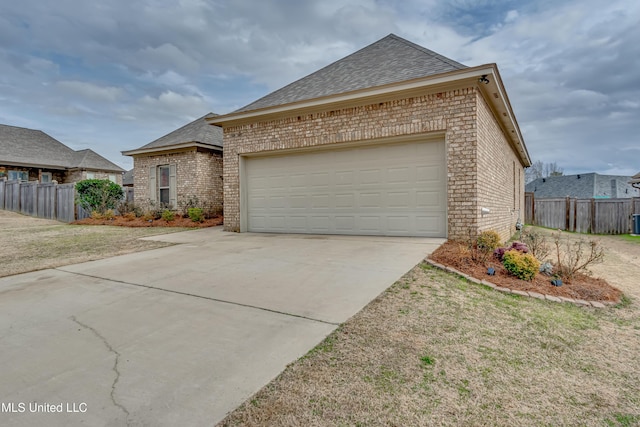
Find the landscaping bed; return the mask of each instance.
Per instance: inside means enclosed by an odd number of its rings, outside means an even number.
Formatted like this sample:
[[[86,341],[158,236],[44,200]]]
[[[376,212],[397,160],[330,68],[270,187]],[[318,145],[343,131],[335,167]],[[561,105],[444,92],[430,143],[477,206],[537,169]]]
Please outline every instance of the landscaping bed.
[[[99,218],[87,218],[73,222],[73,224],[82,225],[105,225],[129,227],[172,227],[195,228],[199,228],[217,226],[223,224],[223,216],[218,216],[211,218],[206,218],[201,221],[193,221],[192,218],[175,215],[174,219],[170,221],[162,219],[146,219],[143,217],[121,216],[115,216],[109,219]]]
[[[491,257],[484,262],[477,262],[465,254],[465,242],[448,241],[430,255],[430,259],[442,264],[456,269],[480,280],[485,280],[502,287],[529,292],[536,292],[542,294],[590,301],[619,302],[622,295],[620,290],[608,284],[606,280],[581,273],[576,273],[570,283],[564,283],[560,286],[552,286],[550,277],[543,274],[536,274],[531,281],[521,280],[508,273],[502,264],[496,259]],[[493,268],[495,272],[494,276],[487,275],[488,268]]]

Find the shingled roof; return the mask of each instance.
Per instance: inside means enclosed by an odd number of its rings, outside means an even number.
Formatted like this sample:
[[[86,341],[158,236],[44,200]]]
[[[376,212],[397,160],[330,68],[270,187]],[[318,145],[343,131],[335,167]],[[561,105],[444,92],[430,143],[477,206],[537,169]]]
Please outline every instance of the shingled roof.
[[[467,68],[466,66],[423,47],[395,35],[391,34],[382,39],[305,77],[267,95],[244,107],[240,108],[236,112],[248,111],[333,95],[405,81]]]
[[[203,146],[209,146],[220,150],[223,146],[223,133],[221,128],[210,124],[205,120],[211,118],[219,116],[213,113],[209,113],[201,117],[164,136],[157,139],[137,149],[133,150],[123,151],[123,155],[131,155],[176,148],[180,146],[197,144]]]
[[[0,164],[28,166],[33,167],[43,167],[62,170],[79,168],[105,171],[122,172],[125,170],[89,149],[75,151],[40,130],[30,129],[6,125],[0,125]]]
[[[630,177],[626,176],[608,175],[602,175],[595,173],[580,174],[561,176],[552,176],[544,178],[539,178],[526,185],[526,191],[534,193],[536,198],[552,198],[569,197],[581,199],[602,198],[627,198],[640,196],[640,190],[632,187],[629,183]]]

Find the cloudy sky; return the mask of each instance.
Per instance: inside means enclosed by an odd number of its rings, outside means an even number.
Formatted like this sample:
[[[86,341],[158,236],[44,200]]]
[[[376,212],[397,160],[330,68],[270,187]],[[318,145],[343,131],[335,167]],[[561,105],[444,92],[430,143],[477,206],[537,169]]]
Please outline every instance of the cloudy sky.
[[[640,171],[640,2],[633,0],[355,0],[108,0],[95,2],[83,0],[22,0],[0,2],[0,123],[42,130],[74,149],[91,148],[126,169],[133,167],[131,158],[120,155],[120,151],[137,148],[209,112],[225,114],[388,35],[393,33],[470,66],[497,62],[532,159],[557,163],[567,173],[592,172],[632,175]]]

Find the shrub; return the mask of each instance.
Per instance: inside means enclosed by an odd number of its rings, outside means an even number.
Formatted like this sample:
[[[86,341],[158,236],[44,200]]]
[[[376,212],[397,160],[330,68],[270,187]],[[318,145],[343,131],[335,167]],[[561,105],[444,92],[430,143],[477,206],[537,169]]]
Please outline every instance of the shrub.
[[[550,252],[550,248],[545,235],[537,231],[531,229],[527,229],[522,232],[521,240],[527,245],[530,251],[537,259],[542,260],[546,259]]]
[[[104,215],[98,211],[97,210],[93,210],[91,213],[90,217],[95,220],[100,220],[104,219]]]
[[[491,252],[500,246],[501,243],[499,234],[493,230],[489,230],[481,232],[476,241],[478,249],[485,251]]]
[[[168,222],[174,221],[175,217],[174,213],[170,210],[166,209],[162,212],[162,219]]]
[[[151,221],[155,219],[156,219],[155,214],[149,211],[147,211],[142,215],[142,219],[146,221]]]
[[[97,211],[102,214],[109,209],[114,209],[123,196],[124,192],[120,186],[108,180],[88,179],[76,183],[76,199],[78,204],[88,211]]]
[[[122,215],[124,219],[128,221],[132,221],[136,219],[136,214],[133,212],[127,212],[126,214]]]
[[[188,211],[188,215],[190,219],[194,222],[202,222],[204,218],[203,217],[203,209],[201,208],[189,208]]]
[[[502,247],[495,249],[493,253],[495,258],[502,262],[505,253],[510,250],[515,250],[521,253],[528,253],[529,251],[527,245],[521,242],[512,242],[512,244],[508,247]]]
[[[540,267],[540,263],[532,254],[526,253],[522,253],[514,248],[504,253],[503,262],[505,269],[511,274],[522,280],[530,281],[534,278]]]
[[[131,213],[134,214],[134,217],[142,215],[141,209],[132,201],[123,200],[116,206],[117,212],[124,217]]]
[[[103,215],[104,219],[111,220],[115,218],[115,212],[111,209],[107,209],[104,213]]]
[[[580,237],[578,241],[571,242],[567,239],[563,240],[560,233],[555,233],[553,236],[556,255],[556,263],[555,265],[556,275],[569,284],[577,272],[589,273],[588,268],[591,264],[595,264],[603,261],[604,257],[604,249],[598,241],[594,240],[586,240]]]

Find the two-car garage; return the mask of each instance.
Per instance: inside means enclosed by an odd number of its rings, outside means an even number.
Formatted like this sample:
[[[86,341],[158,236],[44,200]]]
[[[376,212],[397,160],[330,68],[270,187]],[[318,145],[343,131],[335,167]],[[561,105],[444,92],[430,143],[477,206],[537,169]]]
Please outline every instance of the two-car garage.
[[[241,161],[242,168],[241,207],[242,222],[246,231],[259,232],[327,234],[403,236],[447,237],[447,207],[445,143],[442,139],[424,140],[353,146],[347,148],[303,150],[269,155],[243,157]]]

